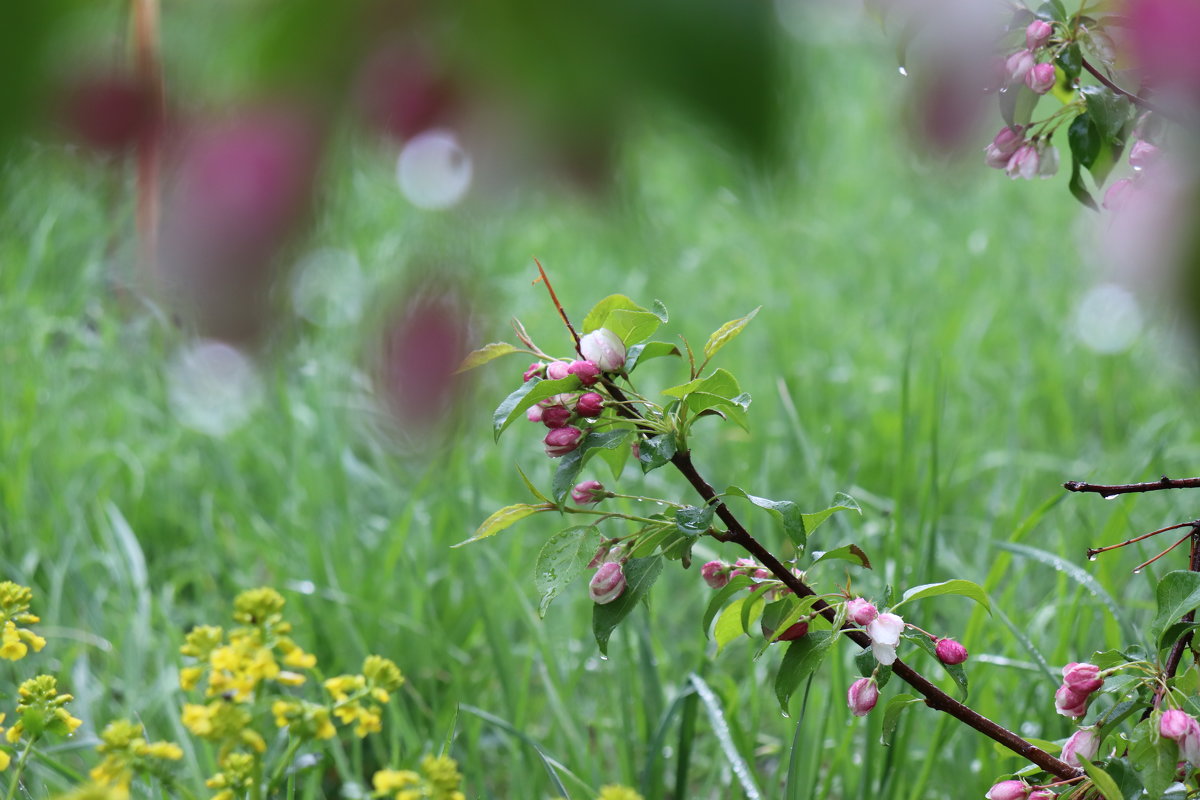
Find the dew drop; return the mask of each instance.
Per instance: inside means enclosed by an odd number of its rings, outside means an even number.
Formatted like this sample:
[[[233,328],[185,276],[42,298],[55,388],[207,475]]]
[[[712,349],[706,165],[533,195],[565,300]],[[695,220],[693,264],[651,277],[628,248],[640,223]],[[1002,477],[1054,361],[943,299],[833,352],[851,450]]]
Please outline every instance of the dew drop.
[[[782,717],[786,719],[790,718],[790,714],[786,711],[783,711],[781,714]]]
[[[1133,570],[1133,574],[1140,574],[1144,571],[1140,568],[1138,569]]]
[[[907,69],[903,66],[899,66],[898,69],[899,74],[903,77],[908,77],[908,73]]]
[[[1102,495],[1103,499],[1108,500],[1112,500],[1116,499],[1119,495],[1114,493],[1115,494],[1110,494]]]
[[[1087,560],[1093,562],[1097,560],[1098,556],[1095,554],[1092,554],[1088,555]]]
[[[599,657],[601,661],[605,661],[610,660],[608,656],[602,653]]]

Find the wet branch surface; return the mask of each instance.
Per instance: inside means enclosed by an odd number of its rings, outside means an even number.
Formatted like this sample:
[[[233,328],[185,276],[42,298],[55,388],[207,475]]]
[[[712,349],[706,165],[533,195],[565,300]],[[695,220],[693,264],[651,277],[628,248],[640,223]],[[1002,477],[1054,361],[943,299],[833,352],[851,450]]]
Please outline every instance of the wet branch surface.
[[[1200,477],[1173,479],[1163,475],[1158,481],[1126,484],[1095,484],[1079,481],[1067,481],[1062,486],[1068,491],[1076,493],[1094,493],[1099,494],[1107,498],[1122,494],[1151,492],[1171,489],[1200,488]]]

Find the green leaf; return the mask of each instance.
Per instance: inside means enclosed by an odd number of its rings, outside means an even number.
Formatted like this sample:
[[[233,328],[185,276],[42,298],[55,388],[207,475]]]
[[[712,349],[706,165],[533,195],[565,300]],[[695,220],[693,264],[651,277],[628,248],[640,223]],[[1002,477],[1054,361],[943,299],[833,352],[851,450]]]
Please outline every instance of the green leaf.
[[[680,533],[687,537],[695,537],[705,532],[710,527],[715,509],[714,505],[706,505],[701,507],[695,506],[688,506],[675,512],[674,516],[676,528]]]
[[[908,602],[935,596],[948,595],[958,595],[967,597],[973,600],[991,612],[990,600],[982,587],[975,583],[961,579],[953,579],[944,582],[913,587],[904,592],[900,602],[896,604],[896,608]]]
[[[1123,131],[1128,121],[1132,104],[1127,100],[1120,97],[1106,87],[1088,85],[1079,88],[1084,97],[1088,115],[1093,121],[1100,136],[1107,141],[1117,141],[1123,144]]]
[[[669,356],[681,356],[679,349],[674,345],[664,342],[653,341],[634,345],[627,349],[624,371],[630,373],[643,362],[651,359]]]
[[[724,369],[718,369],[706,377],[698,378],[687,383],[665,389],[662,393],[666,395],[682,399],[692,392],[700,391],[730,399],[742,393],[735,378],[731,373]]]
[[[629,432],[624,430],[602,431],[589,431],[575,450],[561,457],[558,467],[552,480],[552,492],[556,502],[562,503],[575,484],[583,466],[598,449],[614,449],[622,445]]]
[[[663,561],[659,555],[646,558],[630,559],[623,568],[626,579],[626,587],[623,593],[613,602],[606,604],[593,604],[593,632],[601,653],[606,655],[608,643],[611,633],[632,611],[639,601],[643,599],[662,571]]]
[[[554,508],[550,505],[513,504],[500,509],[489,516],[477,529],[471,538],[451,546],[456,548],[493,535],[509,527],[522,519]]]
[[[658,315],[640,306],[624,295],[614,294],[601,300],[586,316],[583,323],[583,329],[585,333],[601,328],[606,328],[618,336],[627,346],[642,342],[654,333],[661,323]]]
[[[498,440],[503,431],[517,418],[536,403],[553,395],[575,391],[582,388],[577,375],[570,375],[562,379],[550,380],[531,379],[513,392],[499,405],[493,414],[494,439]]]
[[[1129,760],[1146,791],[1145,800],[1158,800],[1169,786],[1174,783],[1178,758],[1178,746],[1175,741],[1157,735],[1157,729],[1150,727],[1156,724],[1152,718],[1140,723],[1134,728],[1129,749]]]
[[[1095,786],[1106,800],[1125,800],[1114,779],[1105,771],[1082,755],[1076,755],[1082,765],[1084,770]]]
[[[744,430],[749,431],[748,422],[746,411],[750,403],[750,394],[743,393],[734,398],[728,398],[703,392],[695,392],[686,397],[689,408],[699,416],[715,415],[732,421]]]
[[[711,598],[702,620],[702,628],[707,637],[713,619],[728,599],[742,590],[754,584],[751,578],[743,574],[732,578],[727,585],[720,590]]]
[[[835,639],[832,633],[827,631],[811,632],[789,644],[776,676],[775,687],[776,696],[784,713],[788,714],[788,704],[791,696],[799,685],[819,667]]]
[[[760,649],[760,654],[768,645],[777,641],[779,636],[785,632],[803,616],[807,615],[819,599],[816,595],[797,599],[794,595],[789,595],[776,602],[768,604],[764,610],[762,621],[765,629],[770,631],[769,637]]]
[[[739,335],[746,326],[756,315],[762,306],[760,305],[744,316],[727,322],[710,336],[704,348],[704,353],[706,360],[710,359],[723,347]]]
[[[935,644],[924,634],[917,634],[912,636],[905,636],[904,638],[914,642],[933,657],[951,677],[959,688],[960,699],[965,700],[969,693],[968,679],[962,664],[954,665],[945,664],[937,657]]]
[[[1143,789],[1140,779],[1130,764],[1125,759],[1113,758],[1106,762],[1106,770],[1112,778],[1116,782],[1122,796],[1133,798],[1140,797]]]
[[[1063,70],[1069,82],[1079,77],[1082,68],[1082,55],[1078,43],[1074,43],[1062,50],[1061,50],[1056,58],[1057,65]]]
[[[761,609],[761,603],[753,602],[757,599],[752,595],[738,598],[724,608],[717,620],[714,630],[713,637],[717,643],[719,653],[729,643],[747,632],[747,625],[743,620],[743,608],[747,611],[751,623],[757,618],[749,612],[756,608]]]
[[[811,534],[836,512],[846,510],[862,513],[860,506],[853,498],[844,493],[838,492],[834,497],[831,506],[818,512],[803,514],[802,518],[807,536]]]
[[[639,442],[638,453],[638,459],[642,467],[643,473],[647,473],[669,462],[676,452],[676,442],[673,434],[659,434]]]
[[[598,546],[599,530],[595,525],[570,527],[552,536],[541,549],[535,563],[534,574],[535,587],[541,595],[538,610],[539,617],[544,617],[551,602],[582,573]]]
[[[724,495],[744,498],[753,504],[768,511],[781,522],[788,537],[797,548],[802,551],[807,543],[807,533],[804,518],[796,504],[790,501],[778,501],[750,495],[738,486],[729,486]]]
[[[1099,152],[1102,139],[1099,131],[1089,112],[1084,112],[1077,116],[1068,128],[1068,141],[1073,158],[1081,165],[1086,168],[1090,168],[1094,162]]]
[[[689,680],[703,703],[710,722],[711,729],[729,765],[731,771],[736,777],[742,788],[742,795],[749,800],[761,800],[762,794],[753,779],[751,769],[739,752],[731,734],[730,727],[726,719],[717,696],[698,673],[690,673]]]
[[[1081,169],[1079,161],[1073,157],[1072,160],[1072,169],[1071,176],[1068,187],[1072,195],[1082,204],[1095,211],[1099,211],[1099,207],[1088,191],[1083,182]]]
[[[864,551],[855,544],[849,544],[823,553],[809,565],[814,566],[822,561],[833,560],[843,560],[868,569],[872,569],[869,559]]]
[[[528,489],[535,498],[544,502],[553,504],[554,502],[539,491],[536,486],[532,483],[520,467],[518,464],[516,468],[522,480]]]
[[[1167,627],[1158,638],[1157,649],[1161,651],[1171,647],[1172,645],[1189,632],[1193,632],[1200,627],[1200,623],[1194,622],[1184,622],[1180,621],[1172,624]]]
[[[456,374],[478,367],[502,356],[521,351],[514,346],[505,342],[497,342],[488,344],[481,348],[474,350],[466,356],[455,371]]]
[[[1166,628],[1189,612],[1200,606],[1200,573],[1180,570],[1167,573],[1160,581],[1156,589],[1157,613],[1149,628],[1152,638],[1157,639]]]
[[[921,699],[909,694],[901,693],[890,699],[884,710],[882,725],[881,742],[884,746],[891,746],[901,714],[905,708],[916,703],[922,703]]]
[[[669,313],[667,308],[661,300],[655,299],[652,304],[651,313],[654,313],[659,319],[662,324],[667,324],[669,321]]]

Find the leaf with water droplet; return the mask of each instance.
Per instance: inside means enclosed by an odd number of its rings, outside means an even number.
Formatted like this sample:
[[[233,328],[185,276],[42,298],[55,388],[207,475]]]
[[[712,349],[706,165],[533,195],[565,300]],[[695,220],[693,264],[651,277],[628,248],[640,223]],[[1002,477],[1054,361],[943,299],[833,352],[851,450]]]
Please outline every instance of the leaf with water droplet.
[[[663,560],[660,555],[647,558],[632,558],[625,564],[624,571],[626,582],[626,589],[616,600],[607,604],[595,604],[593,608],[593,632],[602,655],[606,655],[608,642],[612,632],[647,594],[650,588],[662,572]]]
[[[582,573],[598,547],[599,531],[596,526],[575,526],[561,531],[550,538],[541,549],[535,563],[534,574],[535,587],[541,595],[538,610],[539,617],[544,617],[551,602]]]

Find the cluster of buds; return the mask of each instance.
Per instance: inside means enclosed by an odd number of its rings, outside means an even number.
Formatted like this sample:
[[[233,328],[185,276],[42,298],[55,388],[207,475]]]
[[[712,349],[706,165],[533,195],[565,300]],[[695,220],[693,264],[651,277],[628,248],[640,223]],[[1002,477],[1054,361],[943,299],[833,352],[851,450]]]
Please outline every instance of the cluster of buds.
[[[1055,704],[1057,712],[1064,716],[1075,718],[1084,716],[1091,695],[1103,685],[1104,680],[1099,668],[1094,664],[1073,662],[1066,665],[1062,671],[1064,682],[1055,693]]]
[[[725,587],[733,577],[746,576],[758,582],[746,588],[753,592],[765,589],[767,603],[793,592],[773,576],[770,571],[750,559],[741,558],[731,565],[717,560],[708,562],[701,567],[701,577],[711,588],[719,590]],[[761,628],[764,638],[779,641],[791,641],[804,637],[808,632],[808,619],[802,619],[795,622],[776,636],[776,630],[763,622]],[[801,576],[798,570],[792,570],[797,577]]]
[[[1030,179],[1037,177],[1049,178],[1057,173],[1059,165],[1059,155],[1057,149],[1050,145],[1048,139],[1040,137],[1025,138],[1023,126],[1004,126],[996,135],[993,140],[985,149],[985,162],[991,167],[1004,170],[1010,178]]]
[[[1176,741],[1182,758],[1194,766],[1200,765],[1200,725],[1195,718],[1181,710],[1172,709],[1164,712],[1160,720],[1159,730],[1162,737]]]
[[[530,422],[541,423],[550,429],[543,441],[547,455],[552,458],[561,457],[575,450],[583,439],[590,421],[599,417],[605,405],[604,395],[589,388],[596,385],[603,375],[619,372],[625,364],[626,348],[620,337],[608,329],[600,328],[581,337],[578,348],[583,359],[571,361],[534,362],[524,371],[523,380],[527,382],[535,378],[559,380],[575,374],[586,391],[562,393],[543,399],[527,411],[526,416]]]
[[[1047,178],[1056,174],[1059,166],[1058,150],[1050,145],[1047,137],[1026,138],[1023,125],[1003,127],[985,149],[985,162],[991,167],[1004,170],[1010,178],[1031,179],[1036,176]],[[1009,55],[1003,65],[1002,80],[1007,87],[1001,91],[1020,91],[1022,83],[1038,95],[1044,94],[1054,87],[1057,77],[1049,47],[1053,34],[1053,24],[1044,20],[1036,19],[1027,26],[1025,33],[1025,47]],[[1046,59],[1039,62],[1039,56]]]
[[[623,571],[623,566],[627,557],[622,546],[615,540],[610,540],[603,543],[587,566],[597,570],[589,584],[589,596],[595,604],[604,605],[613,602],[622,595],[626,587],[626,578]]]

